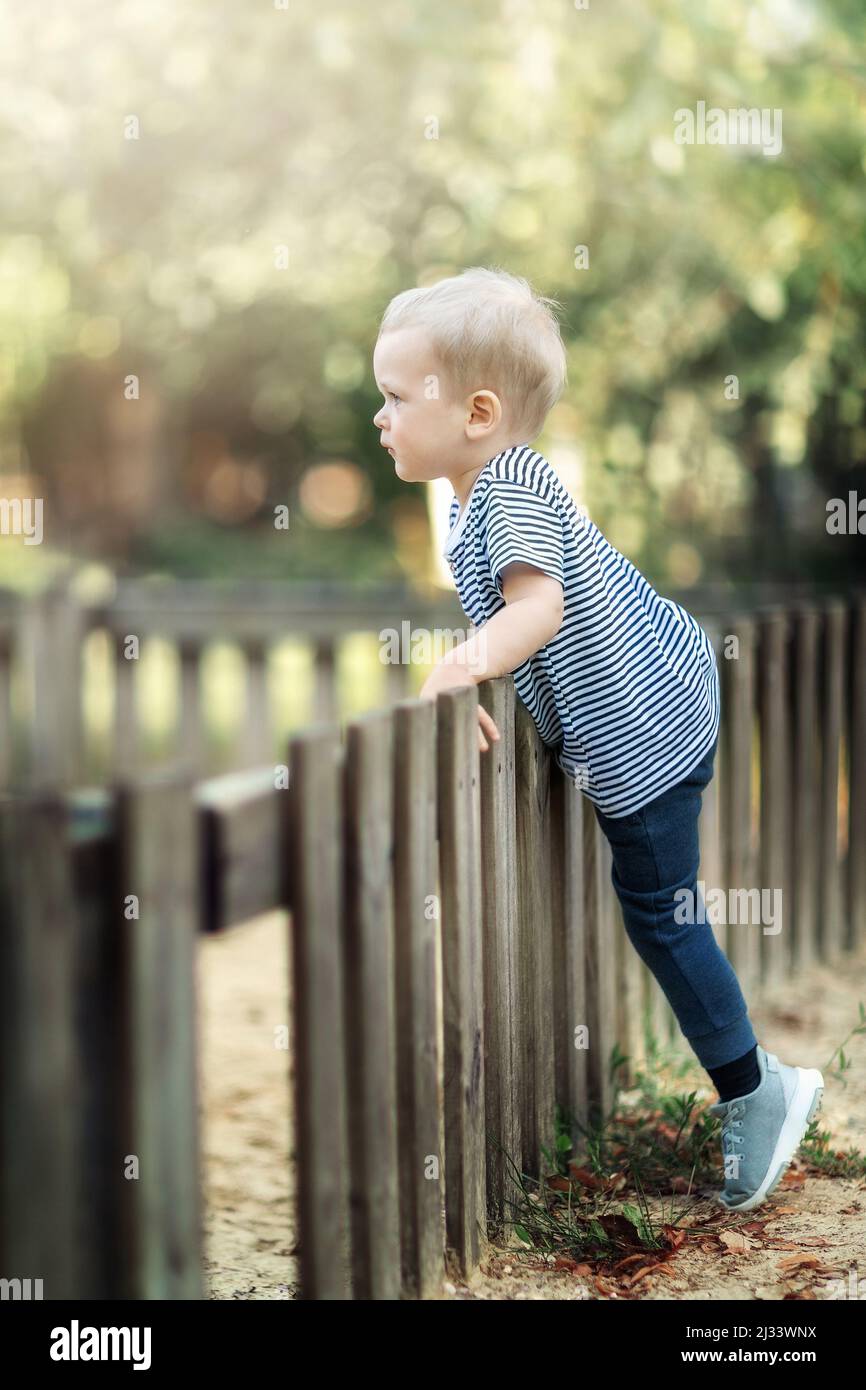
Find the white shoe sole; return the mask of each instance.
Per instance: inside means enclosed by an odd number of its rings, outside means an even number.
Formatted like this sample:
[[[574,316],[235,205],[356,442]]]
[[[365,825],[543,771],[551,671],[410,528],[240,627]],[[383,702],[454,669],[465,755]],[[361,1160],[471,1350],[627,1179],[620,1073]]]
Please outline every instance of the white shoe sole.
[[[738,1212],[752,1210],[766,1199],[777,1186],[798,1148],[814,1115],[820,1110],[824,1085],[822,1073],[816,1069],[806,1069],[797,1067],[798,1079],[797,1088],[786,1116],[764,1178],[756,1191],[739,1203],[730,1203],[725,1200],[724,1193],[717,1194],[717,1201],[728,1210]]]

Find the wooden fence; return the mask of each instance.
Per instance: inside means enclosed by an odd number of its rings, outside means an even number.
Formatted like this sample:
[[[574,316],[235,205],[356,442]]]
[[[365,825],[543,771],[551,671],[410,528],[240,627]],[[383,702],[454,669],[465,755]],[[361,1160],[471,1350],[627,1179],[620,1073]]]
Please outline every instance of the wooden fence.
[[[287,733],[313,722],[343,722],[357,709],[346,664],[347,645],[360,636],[379,659],[380,693],[365,705],[390,704],[415,694],[413,662],[388,660],[381,633],[438,634],[446,646],[450,632],[459,640],[467,624],[453,593],[429,599],[393,588],[352,595],[343,588],[303,590],[273,583],[246,584],[223,588],[193,580],[158,584],[132,580],[118,582],[110,599],[84,601],[69,578],[62,576],[46,590],[26,598],[0,590],[0,785],[23,780],[48,786],[107,783],[118,773],[130,774],[181,760],[197,778],[262,765],[280,757]],[[233,648],[238,657],[236,681],[240,688],[232,708],[234,728],[217,739],[209,717],[208,663],[216,644]],[[142,678],[151,642],[165,643],[167,703],[176,707],[176,721],[156,739],[148,725],[148,690]],[[294,692],[292,719],[281,719],[275,706],[275,656],[286,639],[299,645],[300,664],[280,685],[304,679],[305,690]],[[731,611],[731,595],[719,585],[670,594],[703,619]],[[96,703],[108,704],[109,729],[98,734],[84,712]],[[753,602],[778,602],[778,585],[756,587]],[[100,638],[107,652],[107,661],[86,660]],[[803,600],[816,598],[804,587]]]
[[[288,911],[302,1298],[436,1298],[446,1266],[471,1276],[483,1254],[490,1225],[508,1217],[516,1193],[512,1163],[533,1179],[548,1171],[558,1104],[570,1118],[571,1138],[632,1079],[654,1039],[675,1043],[678,1031],[666,1000],[627,941],[610,881],[610,852],[587,800],[553,763],[507,677],[424,702],[406,700],[338,727],[312,726],[291,739],[285,764],[201,782],[177,773],[124,775],[113,788],[78,792],[42,784],[8,793],[0,805],[0,1277],[43,1278],[46,1298],[198,1298],[202,1296],[195,969],[197,931],[224,929],[271,908]],[[715,777],[703,797],[701,877],[708,886],[783,889],[784,928],[774,936],[744,925],[714,927],[753,1006],[764,988],[819,960],[837,962],[866,936],[866,600],[860,598],[709,619],[723,681],[723,722]],[[476,706],[480,698],[501,730],[502,741],[478,753]]]

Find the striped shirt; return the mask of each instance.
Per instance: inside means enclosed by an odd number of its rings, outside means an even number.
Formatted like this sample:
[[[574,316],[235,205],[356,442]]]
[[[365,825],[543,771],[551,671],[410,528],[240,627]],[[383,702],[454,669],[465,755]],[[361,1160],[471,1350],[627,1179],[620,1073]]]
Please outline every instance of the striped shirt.
[[[458,497],[453,497],[445,551],[464,613],[477,629],[504,607],[500,572],[511,561],[527,562],[559,580],[564,590],[564,617],[559,633],[512,672],[515,688],[561,768],[604,814],[618,818],[633,813],[684,778],[708,751],[719,732],[720,688],[715,655],[708,634],[682,606],[657,594],[637,568],[616,549],[576,505],[547,460],[527,445],[516,445],[492,457],[479,473],[460,516]]]

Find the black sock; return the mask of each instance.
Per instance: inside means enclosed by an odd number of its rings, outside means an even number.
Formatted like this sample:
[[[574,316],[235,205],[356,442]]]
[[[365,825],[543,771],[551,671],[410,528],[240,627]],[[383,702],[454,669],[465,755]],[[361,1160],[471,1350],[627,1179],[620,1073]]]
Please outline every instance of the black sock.
[[[722,1102],[748,1094],[755,1090],[760,1083],[760,1071],[757,1059],[757,1043],[743,1056],[717,1068],[707,1070],[710,1077],[719,1093],[719,1100]]]

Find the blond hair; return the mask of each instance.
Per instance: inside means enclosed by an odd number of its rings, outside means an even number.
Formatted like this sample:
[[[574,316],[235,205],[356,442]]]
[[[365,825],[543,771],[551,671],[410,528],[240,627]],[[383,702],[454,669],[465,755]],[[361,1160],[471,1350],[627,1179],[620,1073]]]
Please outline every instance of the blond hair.
[[[475,390],[489,389],[497,393],[510,424],[523,442],[531,442],[539,433],[566,385],[566,355],[555,310],[562,307],[556,300],[537,294],[526,279],[497,268],[475,266],[427,287],[404,290],[391,300],[382,318],[379,335],[398,328],[421,327],[428,333],[435,353],[446,370],[455,400]]]

